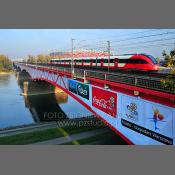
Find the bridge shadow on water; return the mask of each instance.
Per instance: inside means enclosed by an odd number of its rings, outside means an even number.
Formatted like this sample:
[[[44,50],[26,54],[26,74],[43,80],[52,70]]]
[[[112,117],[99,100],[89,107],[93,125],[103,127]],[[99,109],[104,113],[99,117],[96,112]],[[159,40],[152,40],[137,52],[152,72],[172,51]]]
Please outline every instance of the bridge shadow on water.
[[[64,112],[60,107],[59,104],[68,102],[68,95],[65,93],[60,91],[55,93],[55,87],[48,83],[44,81],[38,81],[40,82],[35,81],[31,81],[30,77],[28,73],[24,71],[20,72],[19,71],[18,84],[20,86],[22,93],[24,90],[24,82],[27,81],[28,83],[28,95],[24,96],[25,101],[25,105],[30,111],[32,115],[35,122],[46,122],[59,121],[63,119],[67,119],[68,118]]]

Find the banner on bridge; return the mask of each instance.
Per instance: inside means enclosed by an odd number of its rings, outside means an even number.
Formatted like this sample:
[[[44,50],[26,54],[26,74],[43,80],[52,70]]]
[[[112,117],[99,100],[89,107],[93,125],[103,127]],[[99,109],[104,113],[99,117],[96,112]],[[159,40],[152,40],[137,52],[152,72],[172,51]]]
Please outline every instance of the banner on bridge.
[[[89,85],[82,83],[80,83],[74,80],[69,80],[68,83],[69,91],[70,91],[84,98],[89,100]]]
[[[122,96],[122,107],[121,105],[122,110],[122,114],[121,123],[123,126],[135,131],[146,136],[158,141],[164,144],[171,145],[173,144],[173,111],[170,109],[161,105],[155,104],[157,103],[148,102],[141,100],[139,100],[136,98],[126,96]]]
[[[94,107],[99,109],[104,112],[114,117],[116,117],[117,107],[117,94],[106,90],[101,89],[94,87],[92,87],[92,106],[94,106]]]
[[[73,80],[69,80],[68,83],[69,91],[73,92],[73,93],[77,94],[77,82]]]

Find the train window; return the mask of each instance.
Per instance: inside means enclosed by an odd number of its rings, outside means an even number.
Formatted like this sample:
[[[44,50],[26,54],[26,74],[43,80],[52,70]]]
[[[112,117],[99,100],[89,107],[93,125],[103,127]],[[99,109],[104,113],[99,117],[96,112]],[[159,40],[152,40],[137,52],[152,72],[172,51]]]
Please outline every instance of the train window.
[[[138,60],[137,63],[140,64],[144,64],[149,63],[145,60],[141,59],[136,59]]]
[[[98,58],[94,58],[96,59],[92,59],[93,63],[97,63]]]
[[[83,61],[81,60],[76,60],[76,63],[81,63]]]
[[[97,59],[97,63],[101,63],[101,59]]]
[[[119,63],[123,63],[134,64],[145,64],[148,62],[142,59],[119,59]]]
[[[110,59],[110,63],[115,63],[115,59]]]
[[[118,63],[128,63],[128,60],[130,59],[118,59]]]
[[[158,64],[157,60],[152,56],[151,55],[147,55],[147,57],[151,59],[151,60],[154,64]]]
[[[86,63],[90,63],[91,60],[90,59],[88,60],[83,60],[85,64]]]
[[[104,59],[104,63],[108,63],[108,59]],[[110,59],[110,63],[114,63],[114,59]]]

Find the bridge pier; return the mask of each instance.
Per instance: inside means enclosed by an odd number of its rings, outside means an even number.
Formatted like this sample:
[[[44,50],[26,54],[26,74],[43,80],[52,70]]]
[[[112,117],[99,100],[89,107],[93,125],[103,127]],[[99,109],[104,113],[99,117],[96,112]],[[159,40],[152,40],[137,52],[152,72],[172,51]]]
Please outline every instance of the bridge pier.
[[[23,95],[26,96],[28,95],[29,83],[28,81],[24,81],[23,86]]]
[[[16,72],[16,78],[18,82],[19,80],[19,72]]]

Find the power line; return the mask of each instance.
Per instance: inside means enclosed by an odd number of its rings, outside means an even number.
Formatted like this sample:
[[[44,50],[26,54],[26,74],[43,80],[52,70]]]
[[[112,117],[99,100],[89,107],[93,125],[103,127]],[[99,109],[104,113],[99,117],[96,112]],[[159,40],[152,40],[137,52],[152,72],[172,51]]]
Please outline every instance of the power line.
[[[134,35],[137,34],[141,34],[150,32],[163,30],[165,29],[153,29],[153,30],[138,32],[137,32],[129,34],[124,34],[116,37],[128,36]],[[104,38],[108,38],[109,40],[110,37],[114,38],[115,37],[117,36],[116,35],[112,35],[112,36],[107,36],[109,37],[105,36],[107,37],[103,37],[103,40],[98,40],[97,38],[93,39],[86,40],[86,42],[93,40],[97,40],[94,44],[93,42],[93,46],[95,44],[99,44],[97,43],[101,44],[102,42],[105,43],[106,43],[105,39]],[[149,29],[144,29],[147,30]]]
[[[124,47],[130,45],[134,45],[147,43],[158,42],[172,40],[174,40],[175,38],[161,38],[163,39],[152,40],[148,41],[138,42],[126,44],[125,43]],[[117,46],[118,48],[118,45]],[[120,46],[120,45],[119,44],[119,46]]]
[[[112,42],[119,42],[132,40],[137,39],[147,38],[152,37],[164,35],[170,34],[174,34],[175,32],[175,31],[171,32],[168,32],[156,34],[150,35],[146,35],[133,38],[126,39],[122,40],[115,40]]]
[[[144,31],[136,32],[128,34],[123,34],[116,37],[129,36],[139,34],[147,33],[150,32],[163,30],[165,29],[155,29],[149,30],[151,29],[144,29],[148,31]],[[108,36],[104,37],[105,36],[98,38],[91,39],[89,40],[93,40],[104,41],[106,39],[108,39],[112,37],[112,38],[117,36],[115,35],[110,35],[112,36]],[[98,40],[101,38],[103,38],[103,40]]]
[[[138,49],[142,48],[147,47],[145,48],[155,46],[155,47],[159,46],[157,47],[162,46],[166,46],[173,45],[173,43],[165,43],[163,44],[158,44],[154,45],[156,44],[152,45],[144,45],[131,47],[125,48],[119,48],[117,49],[126,50],[134,48],[140,48]]]
[[[140,37],[131,38],[123,40],[112,41],[112,43],[124,41],[127,41],[136,39],[147,38],[157,36],[161,36],[171,34],[175,34],[175,31],[171,32],[166,32],[152,35],[138,36]],[[93,46],[98,47],[99,44],[102,45],[102,43],[99,43],[98,45],[94,43],[93,44],[89,44],[83,45],[80,47],[80,46],[77,48],[81,48],[92,47]],[[154,40],[153,41],[145,41],[145,43],[150,42],[154,42]],[[160,40],[155,40],[156,41],[162,41]],[[136,44],[138,43],[134,43],[132,44]],[[129,45],[131,44],[126,44]],[[144,43],[143,41],[142,43]]]

